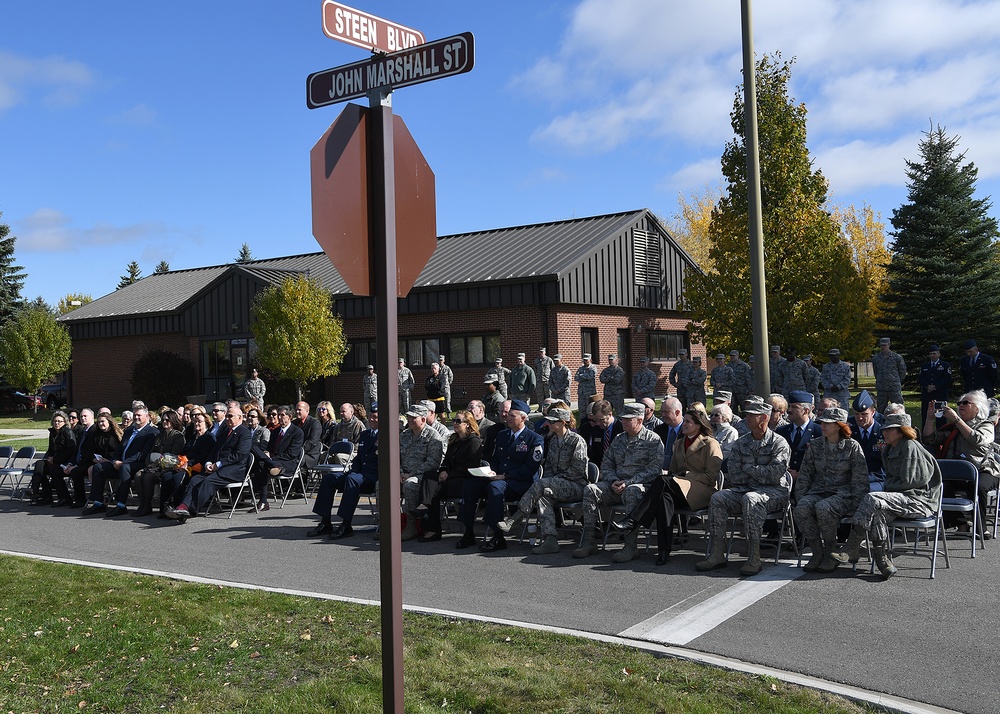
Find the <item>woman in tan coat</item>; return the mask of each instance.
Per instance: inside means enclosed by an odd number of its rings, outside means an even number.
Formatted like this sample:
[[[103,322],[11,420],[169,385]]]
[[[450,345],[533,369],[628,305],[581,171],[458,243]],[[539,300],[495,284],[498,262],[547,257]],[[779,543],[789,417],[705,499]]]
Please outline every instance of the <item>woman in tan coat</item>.
[[[684,415],[681,431],[683,438],[678,438],[674,443],[669,471],[651,484],[640,503],[623,521],[611,523],[616,529],[630,532],[642,527],[649,527],[655,518],[657,528],[658,566],[667,564],[672,547],[674,514],[676,510],[697,510],[707,507],[712,494],[717,490],[722,461],[721,447],[713,436],[713,431],[708,418],[702,410],[690,409]]]

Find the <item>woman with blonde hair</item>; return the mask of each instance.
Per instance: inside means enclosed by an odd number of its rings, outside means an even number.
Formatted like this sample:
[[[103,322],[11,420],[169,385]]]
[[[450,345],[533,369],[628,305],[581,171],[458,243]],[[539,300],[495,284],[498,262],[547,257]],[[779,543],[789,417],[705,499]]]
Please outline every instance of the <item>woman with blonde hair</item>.
[[[432,473],[425,474],[421,484],[421,505],[427,509],[423,536],[418,539],[424,542],[441,540],[440,504],[441,498],[456,498],[461,496],[464,483],[469,476],[469,469],[481,466],[483,443],[475,417],[468,410],[459,410],[453,420],[454,432],[451,436],[441,465],[436,475]]]

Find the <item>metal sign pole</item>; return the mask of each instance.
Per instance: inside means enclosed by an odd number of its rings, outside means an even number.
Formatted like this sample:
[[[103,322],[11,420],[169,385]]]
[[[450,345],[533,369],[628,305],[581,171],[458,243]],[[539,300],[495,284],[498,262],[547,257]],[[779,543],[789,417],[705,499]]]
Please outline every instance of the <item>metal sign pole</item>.
[[[376,306],[376,338],[379,414],[379,473],[380,573],[382,650],[383,713],[388,714],[404,714],[401,548],[401,527],[398,509],[400,498],[400,469],[398,457],[400,446],[398,383],[391,381],[391,375],[397,373],[396,356],[398,342],[395,195],[394,180],[393,117],[389,87],[369,94],[369,148],[372,217],[369,252]]]

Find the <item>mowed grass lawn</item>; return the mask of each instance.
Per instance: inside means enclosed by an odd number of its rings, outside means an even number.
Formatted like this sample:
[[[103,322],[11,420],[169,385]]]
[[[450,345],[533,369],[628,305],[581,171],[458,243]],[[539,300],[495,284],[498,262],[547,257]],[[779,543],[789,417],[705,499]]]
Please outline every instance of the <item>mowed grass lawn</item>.
[[[381,711],[380,622],[378,608],[221,587],[3,556],[0,560],[0,639],[4,653],[0,661],[0,712],[306,712],[371,713]],[[775,681],[655,656],[624,647],[565,636],[438,617],[406,614],[404,618],[406,712],[612,712],[635,713],[804,712],[829,713],[874,711],[845,700]]]

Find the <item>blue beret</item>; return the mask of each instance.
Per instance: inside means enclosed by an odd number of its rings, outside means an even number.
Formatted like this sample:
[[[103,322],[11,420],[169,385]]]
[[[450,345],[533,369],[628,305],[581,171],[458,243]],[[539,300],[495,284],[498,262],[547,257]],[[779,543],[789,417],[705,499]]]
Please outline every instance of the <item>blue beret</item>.
[[[521,400],[512,400],[510,409],[520,411],[526,414],[526,415],[531,413],[530,408],[527,403]]]
[[[852,404],[852,409],[858,412],[867,410],[868,409],[877,406],[875,401],[867,390],[864,390],[857,395]]]
[[[798,403],[813,404],[814,402],[814,396],[809,392],[801,390],[794,390],[789,392],[788,397],[788,401],[791,403]]]

